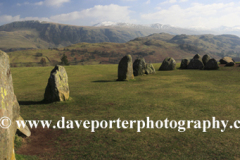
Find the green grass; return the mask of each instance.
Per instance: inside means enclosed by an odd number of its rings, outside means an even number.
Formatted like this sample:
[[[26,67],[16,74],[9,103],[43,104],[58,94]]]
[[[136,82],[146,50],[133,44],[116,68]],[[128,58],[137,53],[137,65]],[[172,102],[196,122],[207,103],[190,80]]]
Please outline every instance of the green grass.
[[[229,120],[230,124],[239,119],[240,105],[239,91],[240,67],[229,68],[223,67],[216,71],[194,70],[157,71],[156,74],[135,77],[135,80],[123,82],[115,81],[117,78],[117,65],[91,65],[87,66],[69,66],[65,67],[68,73],[71,101],[43,104],[21,105],[21,115],[26,120],[36,119],[49,120],[53,120],[53,125],[64,116],[68,120],[114,120],[118,118],[122,120],[146,120],[147,115],[152,120],[163,120],[167,118],[170,120],[210,120],[214,116],[219,120]],[[117,129],[115,125],[113,129],[97,129],[95,133],[91,133],[89,129],[64,129],[62,135],[53,142],[57,151],[50,156],[54,159],[233,159],[240,158],[240,139],[238,129],[228,129],[223,133],[218,129],[208,129],[206,133],[202,133],[202,129],[188,129],[182,133],[178,132],[177,129],[142,129],[139,134],[135,125],[133,129]],[[12,68],[14,88],[18,101],[39,101],[43,99],[44,92],[50,72],[54,67],[35,67],[33,68]],[[160,64],[154,64],[156,70],[158,70]],[[46,154],[44,159],[48,159]]]

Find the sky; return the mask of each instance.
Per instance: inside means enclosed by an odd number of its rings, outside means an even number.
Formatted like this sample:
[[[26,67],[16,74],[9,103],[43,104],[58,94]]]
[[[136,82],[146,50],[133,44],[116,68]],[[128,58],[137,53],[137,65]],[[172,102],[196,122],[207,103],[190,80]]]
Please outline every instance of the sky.
[[[172,25],[178,27],[191,28],[189,27],[208,28],[216,28],[222,26],[232,27],[236,26],[240,26],[240,2],[236,0],[27,0],[0,0],[0,25],[6,24],[14,21],[31,20],[36,20],[54,22],[65,24],[84,26],[90,26],[98,23],[107,21],[116,22],[123,22],[137,24],[151,24],[156,23]]]

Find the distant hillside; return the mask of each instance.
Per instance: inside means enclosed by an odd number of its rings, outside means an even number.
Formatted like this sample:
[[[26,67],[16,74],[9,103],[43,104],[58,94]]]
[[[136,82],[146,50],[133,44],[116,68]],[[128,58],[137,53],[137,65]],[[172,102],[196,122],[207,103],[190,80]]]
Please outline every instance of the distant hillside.
[[[21,65],[21,63],[27,64],[32,63],[40,65],[40,60],[44,57],[49,64],[58,64],[63,54],[66,54],[71,64],[86,64],[113,63],[117,64],[123,56],[127,54],[131,54],[134,59],[138,57],[144,57],[147,62],[157,63],[163,61],[164,58],[169,57],[173,57],[177,62],[184,58],[192,58],[196,54],[205,55],[203,54],[208,54],[217,59],[218,60],[224,56],[229,56],[235,58],[235,60],[239,61],[240,53],[240,38],[236,36],[230,35],[220,35],[216,36],[212,35],[173,35],[165,33],[161,33],[159,34],[152,34],[148,36],[144,37],[139,37],[132,40],[126,43],[111,43],[107,42],[101,43],[80,43],[71,45],[67,47],[51,49],[36,49],[17,51],[13,52],[9,52],[10,58],[12,64],[17,64]]]
[[[116,27],[118,28],[104,27],[98,27],[76,26],[60,24],[44,22],[36,21],[22,21],[18,22],[15,22],[8,24],[0,26],[0,49],[5,51],[9,51],[27,49],[31,48],[35,49],[40,48],[53,48],[64,47],[69,45],[78,43],[83,42],[93,43],[106,42],[110,42],[123,43],[135,38],[149,35],[153,33],[157,33],[160,31],[156,29],[148,29],[124,28]]]
[[[214,58],[219,59],[223,56],[239,57],[240,46],[239,44],[240,38],[230,35],[223,35],[219,36],[207,35],[192,36],[184,35],[176,35],[176,36],[164,33],[159,34],[154,34],[144,37],[136,38],[126,43],[111,43],[107,42],[101,43],[80,43],[71,45],[67,47],[55,49],[37,49],[9,52],[11,63],[17,66],[22,65],[41,65],[40,62],[42,58],[45,58],[48,64],[58,64],[63,54],[67,55],[68,59],[71,64],[101,64],[103,63],[108,64],[110,63],[117,64],[122,57],[127,54],[131,54],[134,60],[139,57],[144,57],[147,62],[157,63],[163,61],[164,58],[169,57],[173,57],[177,61],[181,61],[181,59],[186,58],[190,59],[197,53],[201,55],[210,54]]]

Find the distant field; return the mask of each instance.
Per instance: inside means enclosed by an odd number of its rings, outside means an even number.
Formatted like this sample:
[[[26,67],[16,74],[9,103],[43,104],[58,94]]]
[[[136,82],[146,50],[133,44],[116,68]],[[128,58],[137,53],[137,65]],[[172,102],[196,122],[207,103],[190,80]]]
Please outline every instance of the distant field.
[[[152,121],[167,119],[171,120],[211,120],[213,116],[220,120],[229,120],[229,124],[239,119],[240,107],[240,100],[239,96],[240,86],[240,67],[222,67],[218,70],[213,71],[199,70],[189,70],[159,71],[152,75],[135,77],[135,80],[123,82],[116,81],[117,77],[117,65],[79,65],[65,67],[68,73],[71,99],[70,101],[60,103],[42,104],[38,103],[43,97],[48,78],[53,67],[33,67],[11,68],[15,93],[20,104],[22,117],[26,120],[53,120],[53,125],[64,116],[68,120],[115,120],[119,118],[122,120],[145,120],[148,115]],[[208,129],[206,133],[202,133],[202,129],[188,129],[184,132],[180,133],[175,129],[142,129],[142,132],[138,133],[135,126],[133,129],[117,129],[115,126],[114,129],[97,129],[95,133],[91,133],[89,129],[66,129],[62,130],[58,129],[32,129],[32,136],[23,140],[16,139],[17,143],[17,158],[22,159],[137,159],[240,159],[240,141],[239,130],[227,128],[223,134],[219,129]],[[157,71],[161,64],[154,64]]]

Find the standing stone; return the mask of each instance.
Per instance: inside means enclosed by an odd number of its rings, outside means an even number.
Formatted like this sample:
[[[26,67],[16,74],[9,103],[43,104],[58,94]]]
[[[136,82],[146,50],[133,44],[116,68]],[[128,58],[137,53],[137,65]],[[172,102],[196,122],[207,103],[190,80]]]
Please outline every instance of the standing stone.
[[[180,68],[183,69],[187,69],[187,67],[189,63],[188,59],[182,59],[181,62]]]
[[[151,64],[147,64],[146,67],[145,74],[148,74],[146,75],[150,74],[155,73],[155,69],[153,65],[150,63]]]
[[[167,57],[169,58],[165,58],[163,62],[162,63],[162,64],[159,69],[160,70],[174,70],[176,66],[176,61],[171,57]]]
[[[192,58],[195,59],[201,59],[201,56],[198,54],[197,54]]]
[[[24,125],[24,129],[22,126],[20,127],[17,126],[17,132],[16,132],[19,136],[28,137],[32,134],[31,133],[27,125],[25,127]],[[16,119],[19,121],[24,121],[24,119],[19,115],[20,116]]]
[[[219,67],[217,61],[213,58],[211,59],[206,63],[205,68],[207,70],[214,70],[219,69]]]
[[[64,67],[59,65],[56,65],[54,69],[51,71],[47,86],[45,90],[44,99],[45,101],[50,102],[61,101],[65,101],[69,99],[69,91],[68,78],[67,73]]]
[[[20,108],[18,102],[14,93],[14,90],[12,81],[12,77],[9,64],[9,57],[4,51],[3,53],[0,49],[0,120],[1,118],[0,127],[0,159],[3,160],[15,160],[14,143],[15,135],[17,128],[16,122],[15,122],[19,116],[20,110]],[[8,117],[11,121],[11,125],[10,125],[10,121],[7,120],[2,117]],[[7,127],[9,124],[10,126],[9,127],[4,129],[3,127]]]
[[[127,80],[134,79],[133,70],[132,59],[131,55],[127,55],[123,57],[120,61],[118,67],[118,81],[122,81]]]
[[[200,55],[198,54],[196,54],[193,58],[192,60],[191,58],[189,65],[188,63],[187,69],[203,69],[204,68],[204,64],[203,63]]]
[[[145,74],[146,67],[146,63],[144,58],[138,58],[134,61],[133,66],[133,70],[134,76],[136,76]]]
[[[235,62],[234,61],[231,57],[225,57],[219,60],[220,64],[226,64],[231,62]]]
[[[204,65],[204,67],[211,58],[208,54],[207,54],[203,56],[202,61]]]

